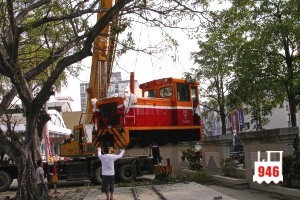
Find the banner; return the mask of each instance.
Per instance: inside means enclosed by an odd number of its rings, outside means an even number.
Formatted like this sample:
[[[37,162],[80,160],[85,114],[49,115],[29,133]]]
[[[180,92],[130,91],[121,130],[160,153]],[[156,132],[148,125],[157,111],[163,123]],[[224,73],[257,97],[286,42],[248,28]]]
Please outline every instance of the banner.
[[[50,122],[47,122],[44,127],[43,133],[44,133],[45,150],[45,152],[47,163],[48,161],[49,156],[52,156],[51,148],[51,144],[49,135],[49,131],[48,124]]]
[[[232,131],[231,119],[231,115],[229,112],[227,122],[227,131]]]
[[[236,111],[232,111],[231,113],[232,119],[231,120],[232,124],[231,122],[232,127],[232,131],[235,130],[238,132],[239,132],[238,116],[238,115]]]
[[[244,110],[240,109],[238,111],[238,118],[239,124],[240,126],[244,124],[244,120],[243,111]]]

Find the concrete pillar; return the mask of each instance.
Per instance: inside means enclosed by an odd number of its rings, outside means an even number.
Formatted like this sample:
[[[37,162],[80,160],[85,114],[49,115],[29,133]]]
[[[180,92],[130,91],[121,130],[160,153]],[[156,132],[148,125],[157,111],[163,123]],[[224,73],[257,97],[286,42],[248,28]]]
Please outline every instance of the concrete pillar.
[[[249,182],[249,187],[252,188],[261,190],[268,191],[269,186],[276,184],[267,184],[263,182],[262,184],[258,184],[257,182],[253,182],[254,166],[254,162],[258,160],[258,151],[262,152],[261,153],[259,158],[267,160],[267,156],[266,151],[283,151],[283,155],[289,155],[293,153],[293,143],[294,139],[299,132],[299,127],[290,127],[288,128],[272,129],[259,131],[247,132],[242,133],[238,133],[237,136],[242,142],[244,146],[245,165],[246,173],[246,178]],[[275,154],[271,159],[278,161],[279,160],[278,155]]]
[[[230,146],[232,143],[233,137],[234,136],[230,134],[231,135],[206,136],[204,137],[203,138],[200,143],[202,148],[203,166],[204,170],[210,174],[213,175],[217,175],[221,174],[220,163],[221,158],[226,158],[230,157]]]
[[[166,166],[167,164],[167,159],[170,159],[170,164],[172,165],[173,171],[173,172],[177,173],[180,169],[184,168],[188,168],[188,164],[184,161],[181,160],[182,151],[187,149],[190,146],[186,143],[182,143],[180,144],[172,145],[170,144],[158,147],[160,148],[160,153],[162,157],[162,159],[161,164]],[[135,156],[144,155],[148,156],[149,154],[149,147],[145,147],[147,148],[140,148],[126,149],[126,156]]]

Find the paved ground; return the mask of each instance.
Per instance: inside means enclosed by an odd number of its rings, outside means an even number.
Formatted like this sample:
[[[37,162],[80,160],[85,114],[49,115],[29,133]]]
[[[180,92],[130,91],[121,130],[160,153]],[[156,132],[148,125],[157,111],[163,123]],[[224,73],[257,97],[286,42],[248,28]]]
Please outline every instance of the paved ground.
[[[250,189],[238,190],[227,188],[221,186],[213,185],[209,186],[205,186],[192,182],[187,184],[179,183],[181,184],[172,184],[156,186],[159,192],[161,192],[167,199],[178,200],[212,200],[214,199],[231,200],[267,200],[273,199],[269,193],[264,192]],[[133,200],[133,195],[130,187],[126,188],[116,188],[115,193],[115,200]],[[158,196],[154,195],[149,192],[149,186],[142,186],[138,187],[138,191],[143,191],[142,194],[137,195],[139,199],[144,200],[159,200]],[[101,194],[100,189],[94,188],[88,192],[84,198],[84,200],[90,200],[101,199],[105,200],[105,195]]]
[[[267,200],[274,199],[276,198],[272,198],[270,193],[262,191],[250,189],[240,189],[238,190],[220,186],[218,185],[211,185],[206,187],[219,192],[223,194],[225,194],[238,200]]]
[[[169,184],[161,185],[156,185],[157,190],[162,194],[169,200],[213,200],[222,197],[222,200],[235,200],[233,199],[242,200],[268,200],[273,199],[269,193],[256,190],[248,189],[239,190],[233,189],[228,188],[216,185],[205,186],[192,182],[188,183]],[[99,186],[89,186],[87,183],[84,187],[82,184],[78,186],[66,187],[58,187],[57,194],[53,194],[53,189],[50,190],[50,193],[53,199],[68,200],[66,199],[79,200],[106,200],[105,195],[100,192]],[[157,200],[160,198],[152,191],[150,184],[145,186],[140,186],[136,187],[136,191],[137,197],[141,200]],[[115,200],[131,200],[135,198],[133,198],[132,187],[117,187],[115,191]],[[9,196],[12,198],[16,192],[15,189],[10,189],[10,191],[4,193],[0,193],[0,200],[3,200],[5,196]]]

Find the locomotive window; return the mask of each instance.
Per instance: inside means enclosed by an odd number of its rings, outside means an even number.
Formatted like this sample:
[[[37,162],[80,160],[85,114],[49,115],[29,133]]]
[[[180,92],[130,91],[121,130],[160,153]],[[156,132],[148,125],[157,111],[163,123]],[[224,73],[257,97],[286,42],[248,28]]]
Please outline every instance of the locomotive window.
[[[196,92],[196,88],[192,88],[191,90],[191,94],[193,102],[195,102],[197,99]]]
[[[164,87],[160,89],[160,97],[169,97],[173,95],[172,87],[170,86],[166,87]]]
[[[177,84],[177,91],[178,97],[178,101],[190,101],[190,98],[189,85],[185,84]]]
[[[144,92],[144,97],[149,97],[152,98],[150,97],[155,98],[156,97],[156,93],[155,90],[149,90]]]

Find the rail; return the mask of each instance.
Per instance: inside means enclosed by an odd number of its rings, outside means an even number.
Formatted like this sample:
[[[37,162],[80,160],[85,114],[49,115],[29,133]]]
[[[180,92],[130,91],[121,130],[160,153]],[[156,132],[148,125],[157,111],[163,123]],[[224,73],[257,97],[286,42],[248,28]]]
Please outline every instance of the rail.
[[[167,198],[163,196],[164,195],[160,193],[155,186],[152,186],[151,189],[149,188],[150,191],[151,190],[162,200],[167,200]],[[140,199],[138,193],[136,189],[137,188],[132,188],[132,192],[134,199],[135,200],[137,200],[144,199],[140,197]]]

